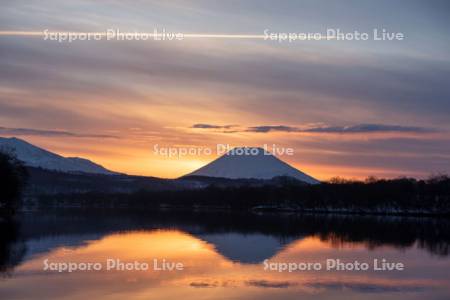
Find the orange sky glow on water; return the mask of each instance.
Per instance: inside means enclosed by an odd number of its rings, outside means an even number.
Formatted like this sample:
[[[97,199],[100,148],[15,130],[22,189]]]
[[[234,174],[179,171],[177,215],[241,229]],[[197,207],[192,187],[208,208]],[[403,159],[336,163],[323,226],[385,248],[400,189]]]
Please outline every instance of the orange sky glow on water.
[[[170,230],[156,230],[152,231],[139,231],[108,235],[98,240],[88,241],[83,245],[75,247],[61,247],[36,256],[25,262],[15,270],[15,276],[4,283],[4,288],[10,292],[27,285],[27,291],[22,290],[22,295],[41,295],[52,299],[70,293],[72,299],[85,299],[87,290],[93,298],[103,299],[119,299],[123,297],[137,299],[159,299],[171,297],[180,297],[196,299],[200,294],[204,297],[215,298],[225,295],[229,297],[269,299],[278,293],[283,293],[283,297],[297,296],[301,294],[307,298],[314,298],[319,294],[326,299],[338,296],[327,288],[336,285],[355,287],[373,286],[385,289],[398,287],[414,289],[415,286],[436,287],[446,283],[440,280],[397,278],[384,278],[373,272],[351,272],[301,271],[290,273],[286,272],[282,273],[265,269],[263,263],[242,263],[232,261],[211,244],[185,232]],[[344,261],[357,259],[367,261],[366,245],[362,244],[335,246],[314,236],[294,241],[267,259],[271,262],[323,262],[330,257],[336,257]],[[74,263],[89,262],[100,262],[103,266],[101,271],[75,271],[71,273],[52,271],[42,271],[43,262],[46,258],[48,263],[70,262]],[[158,263],[163,262],[182,262],[183,271],[162,271],[153,269],[155,258]],[[149,270],[121,271],[120,263],[136,262],[150,264]],[[396,252],[388,247],[375,250],[369,257],[378,257],[382,252],[385,257]],[[411,252],[404,256],[403,261],[407,264],[414,265],[415,255]],[[106,259],[118,261],[107,270]],[[368,293],[367,297],[375,299],[376,294]]]

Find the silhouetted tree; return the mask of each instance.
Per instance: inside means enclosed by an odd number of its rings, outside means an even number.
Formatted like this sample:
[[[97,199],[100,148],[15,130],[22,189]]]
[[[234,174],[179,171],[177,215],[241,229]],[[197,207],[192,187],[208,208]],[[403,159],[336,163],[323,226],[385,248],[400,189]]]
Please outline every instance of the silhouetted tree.
[[[27,173],[26,169],[20,161],[13,155],[4,151],[0,151],[0,216],[9,216],[13,214],[17,208],[19,204],[20,196],[25,183],[27,177]]]
[[[21,193],[27,178],[27,173],[26,169],[20,161],[13,155],[7,152],[0,151],[0,277],[4,276],[9,274],[17,264],[19,264],[25,253],[25,247],[24,243],[20,241],[18,231],[18,223],[13,216],[19,205]]]

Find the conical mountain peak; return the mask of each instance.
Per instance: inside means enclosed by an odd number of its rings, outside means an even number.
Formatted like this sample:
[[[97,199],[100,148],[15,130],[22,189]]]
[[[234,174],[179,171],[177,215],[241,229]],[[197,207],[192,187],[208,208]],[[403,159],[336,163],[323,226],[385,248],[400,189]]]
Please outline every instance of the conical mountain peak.
[[[197,176],[216,177],[234,179],[271,179],[275,177],[283,176],[292,177],[306,183],[313,184],[319,183],[319,181],[284,162],[263,148],[257,147],[238,147],[232,149],[222,156],[203,167],[187,175],[190,176]]]

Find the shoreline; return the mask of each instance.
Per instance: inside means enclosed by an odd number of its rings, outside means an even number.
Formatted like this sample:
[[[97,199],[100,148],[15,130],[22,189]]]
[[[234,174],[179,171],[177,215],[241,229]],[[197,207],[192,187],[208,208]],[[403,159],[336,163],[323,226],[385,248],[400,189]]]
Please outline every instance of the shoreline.
[[[224,206],[204,206],[162,205],[158,207],[123,207],[101,206],[95,205],[91,206],[73,205],[56,205],[52,206],[25,207],[17,211],[17,214],[39,212],[44,211],[48,212],[69,211],[82,211],[86,210],[95,211],[100,210],[102,211],[122,213],[141,211],[142,212],[190,212],[194,213],[198,212],[205,213],[211,212],[238,213],[261,214],[272,214],[281,216],[284,214],[309,215],[347,216],[401,217],[436,218],[450,219],[450,212],[437,212],[415,211],[385,211],[379,210],[375,211],[356,209],[352,210],[346,209],[307,209],[283,207],[255,207],[244,210],[235,209]]]

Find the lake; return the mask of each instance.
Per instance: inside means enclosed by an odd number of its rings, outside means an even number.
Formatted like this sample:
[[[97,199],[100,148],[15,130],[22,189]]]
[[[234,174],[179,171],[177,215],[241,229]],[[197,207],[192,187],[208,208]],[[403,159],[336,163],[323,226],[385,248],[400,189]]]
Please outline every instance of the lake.
[[[25,213],[18,216],[17,222],[2,226],[0,292],[0,299],[283,299],[450,299],[450,223],[447,219],[433,218],[290,214],[171,211],[146,212],[74,211],[54,211]]]

